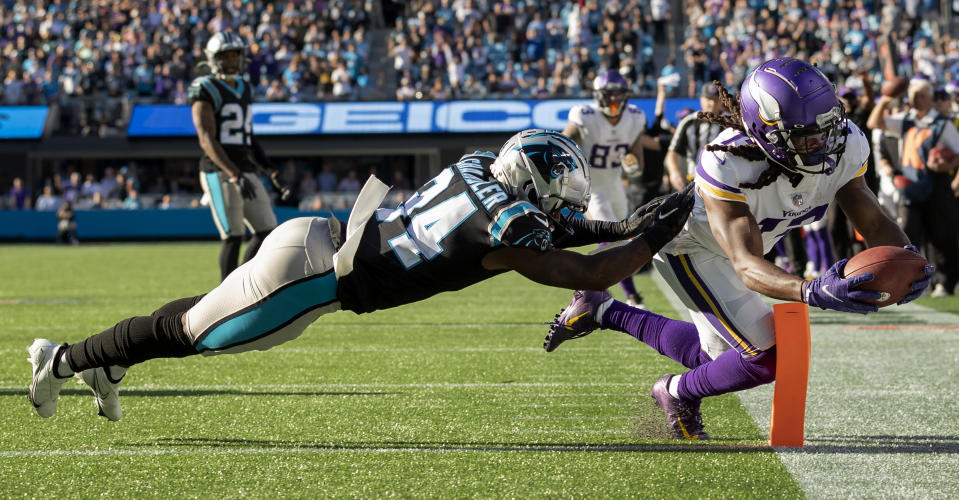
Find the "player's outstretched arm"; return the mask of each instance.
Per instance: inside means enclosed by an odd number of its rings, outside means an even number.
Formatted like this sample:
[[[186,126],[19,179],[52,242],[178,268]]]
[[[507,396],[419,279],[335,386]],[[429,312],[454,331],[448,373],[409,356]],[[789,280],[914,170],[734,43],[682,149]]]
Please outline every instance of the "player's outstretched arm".
[[[899,226],[893,221],[879,205],[878,200],[866,184],[864,178],[860,176],[849,181],[837,192],[836,197],[840,207],[856,229],[863,237],[869,247],[886,245],[903,247],[911,242]]]
[[[618,221],[604,221],[581,218],[572,219],[569,224],[574,232],[555,242],[557,248],[569,248],[603,242],[619,241],[637,236],[651,228],[663,214],[672,214],[674,210],[685,214],[683,222],[693,206],[694,200],[693,184],[689,184],[686,188],[677,193],[661,196],[638,208],[628,218]]]
[[[881,209],[875,196],[867,186],[862,176],[851,180],[837,192],[836,198],[842,209],[859,233],[863,235],[869,247],[888,245],[904,247],[918,254],[918,249],[910,243],[908,237],[896,223]],[[934,266],[926,265],[924,278],[912,283],[912,292],[905,297],[897,304],[902,305],[918,298],[930,284],[931,277],[935,270]]]
[[[650,260],[653,254],[644,240],[638,238],[625,245],[591,255],[580,254],[572,251],[553,249],[542,252],[526,248],[512,247],[499,248],[487,254],[483,261],[484,267],[493,270],[512,269],[531,280],[546,285],[571,289],[603,290],[631,275]]]
[[[648,215],[648,224],[635,238],[626,244],[589,255],[562,250],[552,249],[542,252],[526,248],[504,247],[491,251],[483,260],[484,267],[491,270],[513,269],[531,280],[547,285],[572,289],[603,290],[629,276],[651,260],[652,256],[678,233],[684,225],[692,206],[693,195],[689,189],[681,193],[668,197],[667,201],[671,199],[676,203],[660,203]]]

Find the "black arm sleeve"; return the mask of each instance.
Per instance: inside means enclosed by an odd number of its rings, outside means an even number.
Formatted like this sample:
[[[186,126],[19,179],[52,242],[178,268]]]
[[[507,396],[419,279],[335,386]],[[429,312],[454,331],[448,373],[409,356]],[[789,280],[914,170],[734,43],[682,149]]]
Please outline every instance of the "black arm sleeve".
[[[256,140],[255,136],[251,136],[251,147],[254,160],[261,169],[268,171],[276,170],[274,166],[265,153],[259,142]]]
[[[619,221],[610,221],[588,220],[584,218],[574,218],[568,222],[573,233],[565,232],[554,235],[554,246],[563,249],[604,242],[618,241],[627,237],[627,220]]]

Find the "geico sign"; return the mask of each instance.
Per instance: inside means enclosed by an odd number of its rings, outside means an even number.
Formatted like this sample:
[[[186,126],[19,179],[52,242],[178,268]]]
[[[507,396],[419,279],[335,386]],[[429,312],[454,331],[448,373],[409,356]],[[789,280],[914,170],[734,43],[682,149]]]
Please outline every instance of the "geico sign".
[[[589,101],[568,99],[564,100],[532,101],[517,100],[501,101],[402,102],[297,103],[255,103],[253,107],[255,133],[267,135],[287,135],[321,133],[330,134],[464,132],[506,132],[529,128],[563,129],[569,110],[573,105]]]

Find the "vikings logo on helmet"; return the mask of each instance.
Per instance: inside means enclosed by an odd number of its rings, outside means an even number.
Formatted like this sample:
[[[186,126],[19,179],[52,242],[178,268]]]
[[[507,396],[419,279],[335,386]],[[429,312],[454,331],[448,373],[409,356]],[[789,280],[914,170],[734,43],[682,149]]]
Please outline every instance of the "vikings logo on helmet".
[[[740,89],[739,97],[743,123],[750,139],[762,148],[767,157],[792,172],[812,174],[830,174],[838,163],[844,151],[848,130],[843,106],[832,83],[816,67],[792,57],[768,60],[747,76]]]
[[[625,110],[629,93],[629,83],[616,69],[609,69],[595,78],[593,82],[593,86],[594,96],[601,112],[608,117],[616,117],[621,115]]]

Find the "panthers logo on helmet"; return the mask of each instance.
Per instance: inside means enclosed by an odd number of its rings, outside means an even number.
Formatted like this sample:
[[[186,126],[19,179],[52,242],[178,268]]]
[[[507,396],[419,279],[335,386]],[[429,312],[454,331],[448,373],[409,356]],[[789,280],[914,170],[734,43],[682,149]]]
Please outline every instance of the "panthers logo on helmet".
[[[230,77],[236,77],[245,72],[246,57],[245,50],[246,46],[241,36],[237,34],[227,31],[223,31],[213,35],[207,43],[204,52],[207,58],[207,61],[215,74]],[[240,51],[239,63],[236,68],[225,68],[217,56],[227,51]]]
[[[543,212],[562,225],[566,222],[558,220],[554,216],[562,207],[574,212],[584,212],[589,200],[590,181],[585,156],[573,140],[559,132],[541,129],[529,129],[516,134],[505,143],[491,169],[493,174],[511,193],[523,193]]]

